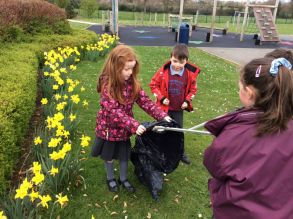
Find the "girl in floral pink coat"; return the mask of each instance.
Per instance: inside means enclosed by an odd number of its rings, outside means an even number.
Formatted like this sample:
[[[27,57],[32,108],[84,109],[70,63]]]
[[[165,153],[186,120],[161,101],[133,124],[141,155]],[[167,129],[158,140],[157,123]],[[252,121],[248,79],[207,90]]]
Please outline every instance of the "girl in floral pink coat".
[[[151,116],[157,120],[164,120],[171,121],[170,117],[154,103],[150,99],[142,89],[137,78],[139,70],[139,63],[134,52],[130,47],[123,45],[119,45],[111,51],[99,78],[97,90],[100,94],[100,109],[97,115],[96,126],[96,138],[95,145],[92,152],[92,156],[99,156],[105,161],[105,165],[107,176],[107,184],[110,192],[118,192],[118,182],[129,192],[134,192],[134,188],[130,183],[127,178],[128,161],[130,157],[131,144],[130,143],[130,138],[132,134],[140,135],[144,133],[146,128],[133,118],[133,114],[132,109],[135,102],[146,112]],[[120,166],[120,177],[117,184],[117,182],[114,176],[113,159],[119,160]]]

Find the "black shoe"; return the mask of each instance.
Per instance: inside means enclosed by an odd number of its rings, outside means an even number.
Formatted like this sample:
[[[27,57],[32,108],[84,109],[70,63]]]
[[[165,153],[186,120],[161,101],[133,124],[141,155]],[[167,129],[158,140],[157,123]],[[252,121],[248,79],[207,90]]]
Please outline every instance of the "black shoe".
[[[123,181],[122,182],[119,178],[118,180],[118,183],[122,185],[129,193],[134,193],[135,191],[134,187],[133,187],[127,179]]]
[[[181,158],[181,161],[184,163],[189,165],[191,163],[189,159],[185,153],[184,152]]]
[[[119,190],[118,184],[116,180],[117,179],[109,179],[111,180],[107,180],[107,182],[108,188],[110,192],[118,192]],[[114,182],[116,183],[113,185],[111,185],[113,181]]]

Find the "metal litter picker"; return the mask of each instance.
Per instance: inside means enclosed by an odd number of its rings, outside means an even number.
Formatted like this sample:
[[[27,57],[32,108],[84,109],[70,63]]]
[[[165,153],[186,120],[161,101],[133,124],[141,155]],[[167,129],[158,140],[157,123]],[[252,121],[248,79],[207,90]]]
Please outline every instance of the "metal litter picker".
[[[190,132],[200,134],[206,135],[210,135],[212,134],[208,131],[201,130],[197,130],[198,128],[202,128],[206,123],[207,122],[204,122],[200,124],[195,126],[188,129],[180,128],[167,127],[161,126],[154,126],[152,130],[153,131],[158,133],[166,131],[183,132]]]

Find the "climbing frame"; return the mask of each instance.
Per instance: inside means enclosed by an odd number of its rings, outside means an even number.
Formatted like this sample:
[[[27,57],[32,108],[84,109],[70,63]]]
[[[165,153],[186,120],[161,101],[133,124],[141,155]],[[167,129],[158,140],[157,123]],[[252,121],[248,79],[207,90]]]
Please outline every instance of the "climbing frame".
[[[256,7],[254,7],[253,10],[257,26],[258,26],[260,34],[260,38],[261,42],[279,42],[279,37],[273,17],[272,12],[270,8]]]

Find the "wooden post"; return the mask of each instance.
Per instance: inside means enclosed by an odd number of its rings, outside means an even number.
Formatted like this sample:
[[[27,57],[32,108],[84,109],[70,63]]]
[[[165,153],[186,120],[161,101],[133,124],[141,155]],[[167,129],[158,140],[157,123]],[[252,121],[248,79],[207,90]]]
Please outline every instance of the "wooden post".
[[[157,21],[157,12],[155,12],[155,21],[154,21],[156,25]]]
[[[278,11],[279,0],[276,0],[275,5],[275,7],[273,13],[273,22],[276,23],[277,9]]]
[[[104,11],[102,11],[102,31],[105,31],[105,24]]]
[[[241,30],[240,32],[240,23],[241,13],[238,13],[237,17],[236,26],[236,33],[239,34],[240,34]]]
[[[194,24],[197,25],[198,23],[199,10],[197,10]]]
[[[216,14],[217,4],[217,0],[214,0],[213,11],[212,17],[211,28],[210,38],[209,42],[212,42],[213,40],[213,36],[215,21]]]
[[[247,18],[249,6],[249,0],[247,0],[245,8],[244,16],[243,21],[241,32],[240,39],[241,43],[243,41],[244,33],[244,31],[246,27]]]

